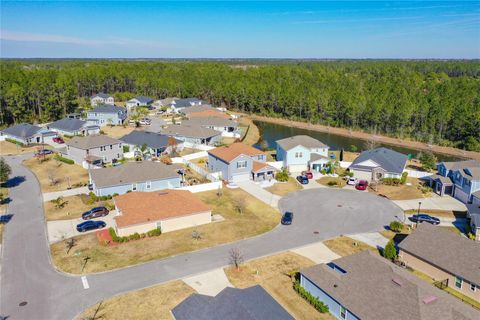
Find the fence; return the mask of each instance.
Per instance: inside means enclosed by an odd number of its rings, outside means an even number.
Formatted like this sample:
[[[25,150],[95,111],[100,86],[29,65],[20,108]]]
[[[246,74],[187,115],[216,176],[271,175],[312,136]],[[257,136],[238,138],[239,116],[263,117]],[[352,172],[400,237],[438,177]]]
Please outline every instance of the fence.
[[[433,173],[428,172],[412,170],[407,169],[403,171],[406,172],[407,172],[409,177],[416,178],[422,178],[433,175],[431,174]]]
[[[187,190],[193,193],[208,191],[213,190],[217,190],[222,188],[222,182],[220,181],[217,181],[213,182],[196,185],[189,186],[178,188],[181,190]]]
[[[215,148],[216,147],[206,145],[190,143],[191,142],[183,142],[183,146],[187,148],[189,148],[201,150],[207,151]]]

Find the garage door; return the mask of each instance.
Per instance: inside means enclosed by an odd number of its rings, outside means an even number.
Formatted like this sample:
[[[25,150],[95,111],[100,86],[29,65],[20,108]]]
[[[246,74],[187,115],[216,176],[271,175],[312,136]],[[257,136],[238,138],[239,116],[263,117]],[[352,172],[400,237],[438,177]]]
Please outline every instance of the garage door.
[[[372,173],[370,172],[355,170],[354,173],[354,177],[360,180],[366,180],[370,181],[372,177]]]
[[[290,165],[288,169],[291,173],[297,173],[307,170],[307,165]]]
[[[461,189],[455,188],[454,194],[455,193],[454,197],[459,200],[463,202],[463,203],[467,203],[469,198],[467,193],[463,192]]]
[[[235,182],[249,181],[250,179],[250,173],[245,173],[247,174],[240,174],[232,176],[232,181]]]

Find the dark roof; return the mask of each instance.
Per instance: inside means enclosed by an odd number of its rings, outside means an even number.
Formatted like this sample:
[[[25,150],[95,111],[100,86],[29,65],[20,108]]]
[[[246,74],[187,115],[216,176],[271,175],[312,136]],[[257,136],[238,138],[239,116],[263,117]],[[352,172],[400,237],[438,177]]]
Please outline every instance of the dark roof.
[[[451,170],[460,170],[464,168],[473,167],[480,167],[480,161],[476,160],[466,160],[462,161],[444,162],[439,163],[444,165],[446,169]]]
[[[468,281],[480,285],[480,243],[473,241],[462,236],[432,225],[424,223],[419,225],[417,229],[399,244],[399,248],[431,264],[452,274],[459,276]]]
[[[70,132],[79,130],[86,125],[86,121],[81,120],[72,118],[64,118],[59,120],[58,120],[49,124],[47,127]]]
[[[108,97],[112,97],[111,95],[103,93],[104,92],[99,92],[101,93],[98,93],[94,95],[93,94],[91,98],[99,97],[105,99],[110,98]]]
[[[111,113],[126,112],[126,109],[122,107],[117,106],[108,104],[102,104],[97,106],[91,111],[89,112],[104,113]]]
[[[171,125],[161,129],[161,133],[172,136],[180,136],[192,138],[208,138],[220,135],[220,132],[209,128],[205,128],[199,125],[187,125],[182,124],[178,125]]]
[[[406,164],[408,157],[403,154],[387,148],[382,147],[371,150],[363,151],[352,163],[349,168],[353,169],[366,170],[371,170],[372,167],[359,165],[365,161],[370,160],[376,163],[387,172],[402,174]]]
[[[120,138],[120,140],[128,144],[141,146],[141,145],[145,144],[153,149],[157,149],[166,148],[168,145],[169,136],[158,133],[143,131],[134,130],[128,134]],[[182,142],[179,140],[175,139],[178,144]]]
[[[175,105],[174,103],[175,108],[180,108],[191,107],[194,103],[198,105],[199,102],[202,103],[202,101],[196,98],[185,98],[181,99],[175,100]]]
[[[304,147],[309,149],[314,148],[327,148],[328,146],[318,140],[306,135],[296,135],[298,136],[294,136],[279,140],[275,141],[283,150],[287,151],[295,147],[300,145]]]
[[[85,150],[102,146],[113,145],[119,144],[122,142],[106,135],[89,135],[82,137],[76,136],[66,142],[66,145],[76,148]]]
[[[3,133],[6,134],[21,138],[27,138],[32,136],[42,129],[38,126],[35,126],[28,123],[20,123],[2,130]]]
[[[189,320],[193,319],[200,320],[263,320],[267,319],[284,320],[295,319],[259,285],[244,289],[240,289],[227,287],[214,297],[198,294],[193,294],[187,298],[172,310],[172,312],[176,320]]]
[[[139,101],[141,103],[145,103],[147,104],[153,102],[153,99],[149,97],[145,96],[138,96],[132,99],[131,100],[135,99]]]
[[[337,259],[328,264],[320,264],[300,271],[302,275],[360,319],[372,319],[395,320],[399,319],[420,320],[437,320],[478,319],[478,311],[432,285],[420,279],[411,273],[368,250],[359,253]]]
[[[425,177],[425,179],[429,179],[440,182],[443,184],[453,184],[453,182],[451,178],[436,174],[433,174],[433,175]]]

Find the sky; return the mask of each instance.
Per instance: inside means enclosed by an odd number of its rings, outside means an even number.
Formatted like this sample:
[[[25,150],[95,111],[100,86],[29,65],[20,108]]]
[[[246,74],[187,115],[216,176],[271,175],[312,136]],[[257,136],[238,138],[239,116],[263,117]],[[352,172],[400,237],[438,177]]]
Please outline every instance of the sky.
[[[216,1],[212,2],[114,1],[0,1],[0,57],[5,58],[255,58],[355,59],[372,58],[397,59],[465,59],[480,58],[480,1],[418,1],[414,2],[400,1],[393,2],[381,1],[274,2]]]

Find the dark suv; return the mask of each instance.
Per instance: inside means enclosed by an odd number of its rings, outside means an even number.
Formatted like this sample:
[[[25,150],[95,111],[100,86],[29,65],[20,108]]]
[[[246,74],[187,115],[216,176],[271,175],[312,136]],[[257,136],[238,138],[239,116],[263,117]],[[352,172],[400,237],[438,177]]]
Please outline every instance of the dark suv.
[[[108,215],[109,211],[106,207],[95,207],[88,211],[87,211],[82,214],[82,218],[83,220],[87,220],[99,217],[103,217]]]
[[[440,224],[440,219],[431,216],[426,214],[415,214],[409,218],[409,220],[415,223],[420,223],[425,222],[430,223],[434,225],[436,225]]]
[[[284,225],[288,225],[292,224],[293,218],[293,214],[294,213],[286,211],[288,212],[285,212],[283,216],[282,215],[281,223]]]

